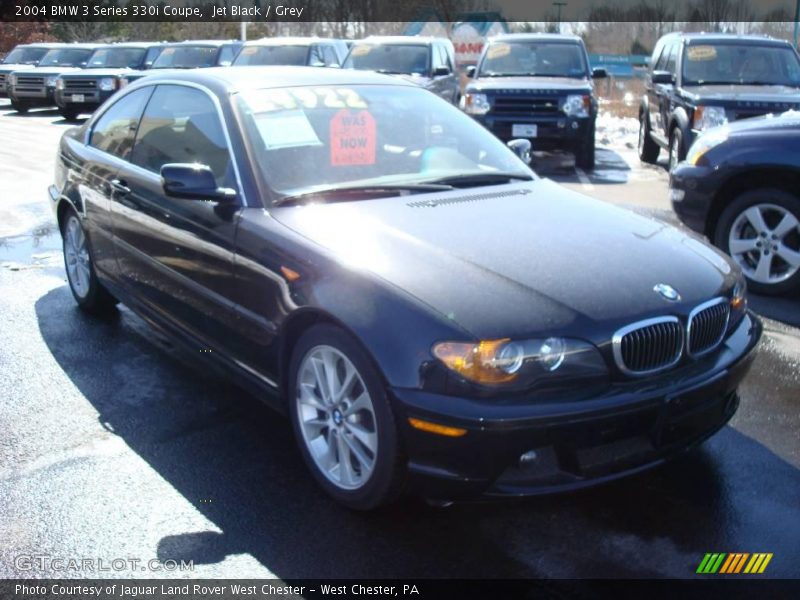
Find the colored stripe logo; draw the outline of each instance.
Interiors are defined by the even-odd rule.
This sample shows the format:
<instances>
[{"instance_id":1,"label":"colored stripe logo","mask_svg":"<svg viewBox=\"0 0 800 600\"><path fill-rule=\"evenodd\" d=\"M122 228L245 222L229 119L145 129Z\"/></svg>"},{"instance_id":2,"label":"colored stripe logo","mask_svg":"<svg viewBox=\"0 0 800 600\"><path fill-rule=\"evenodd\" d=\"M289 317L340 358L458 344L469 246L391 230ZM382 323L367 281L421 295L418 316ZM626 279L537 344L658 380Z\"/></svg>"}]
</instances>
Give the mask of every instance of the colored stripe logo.
<instances>
[{"instance_id":1,"label":"colored stripe logo","mask_svg":"<svg viewBox=\"0 0 800 600\"><path fill-rule=\"evenodd\" d=\"M697 568L696 573L701 574L757 574L764 573L767 566L773 557L773 553L706 553L703 559Z\"/></svg>"}]
</instances>

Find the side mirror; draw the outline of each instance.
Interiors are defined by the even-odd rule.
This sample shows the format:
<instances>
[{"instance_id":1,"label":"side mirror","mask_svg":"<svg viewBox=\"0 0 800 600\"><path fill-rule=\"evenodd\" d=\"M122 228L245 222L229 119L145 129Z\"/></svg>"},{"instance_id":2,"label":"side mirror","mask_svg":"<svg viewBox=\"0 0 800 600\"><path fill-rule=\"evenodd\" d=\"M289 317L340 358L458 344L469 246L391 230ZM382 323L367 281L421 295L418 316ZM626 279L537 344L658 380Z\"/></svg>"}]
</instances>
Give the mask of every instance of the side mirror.
<instances>
[{"instance_id":1,"label":"side mirror","mask_svg":"<svg viewBox=\"0 0 800 600\"><path fill-rule=\"evenodd\" d=\"M596 67L592 69L591 76L594 79L607 78L608 74L606 69L601 67Z\"/></svg>"},{"instance_id":2,"label":"side mirror","mask_svg":"<svg viewBox=\"0 0 800 600\"><path fill-rule=\"evenodd\" d=\"M510 140L507 145L521 160L527 164L530 164L532 147L531 140L520 138Z\"/></svg>"},{"instance_id":3,"label":"side mirror","mask_svg":"<svg viewBox=\"0 0 800 600\"><path fill-rule=\"evenodd\" d=\"M670 85L674 83L674 77L672 73L668 71L653 71L651 78L652 84L668 84Z\"/></svg>"},{"instance_id":4,"label":"side mirror","mask_svg":"<svg viewBox=\"0 0 800 600\"><path fill-rule=\"evenodd\" d=\"M162 165L160 172L163 189L166 195L177 198L223 202L229 202L236 198L235 190L228 188L219 188L210 167L200 164L191 164L174 163Z\"/></svg>"},{"instance_id":5,"label":"side mirror","mask_svg":"<svg viewBox=\"0 0 800 600\"><path fill-rule=\"evenodd\" d=\"M465 73L468 78L475 78L477 70L477 68L475 65L471 65L466 67Z\"/></svg>"},{"instance_id":6,"label":"side mirror","mask_svg":"<svg viewBox=\"0 0 800 600\"><path fill-rule=\"evenodd\" d=\"M438 77L450 75L451 71L447 66L441 65L434 68L433 73L433 77Z\"/></svg>"}]
</instances>

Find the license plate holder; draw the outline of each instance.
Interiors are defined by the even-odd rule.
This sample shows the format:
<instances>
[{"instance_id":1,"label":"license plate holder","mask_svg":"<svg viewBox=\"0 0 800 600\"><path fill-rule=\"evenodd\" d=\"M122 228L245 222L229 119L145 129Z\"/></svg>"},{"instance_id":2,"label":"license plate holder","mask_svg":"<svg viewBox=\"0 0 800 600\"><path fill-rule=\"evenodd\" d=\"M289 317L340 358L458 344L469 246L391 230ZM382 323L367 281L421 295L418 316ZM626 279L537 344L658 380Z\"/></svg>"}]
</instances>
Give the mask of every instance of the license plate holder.
<instances>
[{"instance_id":1,"label":"license plate holder","mask_svg":"<svg viewBox=\"0 0 800 600\"><path fill-rule=\"evenodd\" d=\"M535 124L512 124L512 136L515 138L536 138L538 133L538 126Z\"/></svg>"}]
</instances>

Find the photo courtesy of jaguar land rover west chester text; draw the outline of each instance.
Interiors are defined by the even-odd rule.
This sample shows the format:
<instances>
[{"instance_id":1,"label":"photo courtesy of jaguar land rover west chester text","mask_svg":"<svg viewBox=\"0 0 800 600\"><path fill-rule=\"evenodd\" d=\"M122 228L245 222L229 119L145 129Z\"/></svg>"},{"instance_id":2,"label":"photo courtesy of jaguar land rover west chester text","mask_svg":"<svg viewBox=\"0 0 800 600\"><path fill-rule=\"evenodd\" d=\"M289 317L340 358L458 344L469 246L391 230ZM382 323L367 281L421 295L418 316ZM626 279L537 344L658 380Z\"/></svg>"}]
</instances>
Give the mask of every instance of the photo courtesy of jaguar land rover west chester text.
<instances>
[{"instance_id":1,"label":"photo courtesy of jaguar land rover west chester text","mask_svg":"<svg viewBox=\"0 0 800 600\"><path fill-rule=\"evenodd\" d=\"M89 313L111 310L118 300L192 348L212 349L200 355L232 371L237 381L290 417L299 448L315 480L340 503L359 509L375 508L405 492L440 500L479 496L513 496L572 489L644 470L699 444L729 421L738 406L737 387L751 366L762 325L748 310L744 280L736 263L692 234L581 195L541 178L489 131L447 101L406 80L358 70L297 67L252 67L153 73L121 90L81 127L68 130L61 140L51 198L62 234L69 285L78 304Z\"/></svg>"}]
</instances>

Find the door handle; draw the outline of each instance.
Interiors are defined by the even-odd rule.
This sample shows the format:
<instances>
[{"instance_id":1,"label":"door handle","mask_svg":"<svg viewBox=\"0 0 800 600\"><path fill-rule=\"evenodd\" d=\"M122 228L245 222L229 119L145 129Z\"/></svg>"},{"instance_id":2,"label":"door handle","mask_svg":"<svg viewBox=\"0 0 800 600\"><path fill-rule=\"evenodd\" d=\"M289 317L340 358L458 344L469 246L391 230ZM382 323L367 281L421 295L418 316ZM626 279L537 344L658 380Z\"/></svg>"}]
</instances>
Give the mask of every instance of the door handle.
<instances>
[{"instance_id":1,"label":"door handle","mask_svg":"<svg viewBox=\"0 0 800 600\"><path fill-rule=\"evenodd\" d=\"M130 194L131 190L126 184L126 182L117 179L113 179L110 183L112 190L118 194L123 195Z\"/></svg>"}]
</instances>

